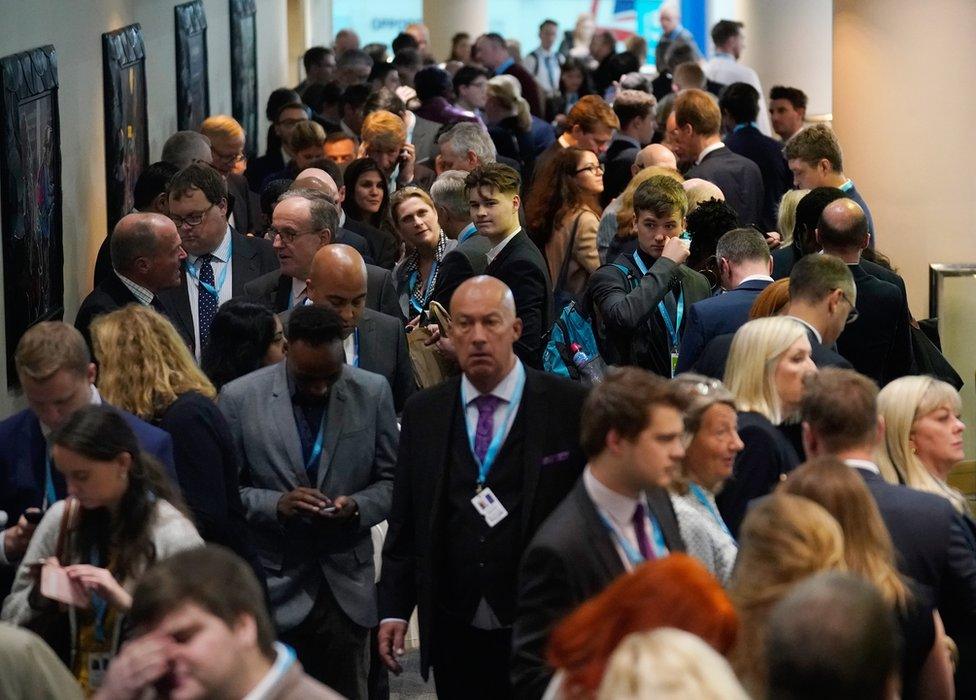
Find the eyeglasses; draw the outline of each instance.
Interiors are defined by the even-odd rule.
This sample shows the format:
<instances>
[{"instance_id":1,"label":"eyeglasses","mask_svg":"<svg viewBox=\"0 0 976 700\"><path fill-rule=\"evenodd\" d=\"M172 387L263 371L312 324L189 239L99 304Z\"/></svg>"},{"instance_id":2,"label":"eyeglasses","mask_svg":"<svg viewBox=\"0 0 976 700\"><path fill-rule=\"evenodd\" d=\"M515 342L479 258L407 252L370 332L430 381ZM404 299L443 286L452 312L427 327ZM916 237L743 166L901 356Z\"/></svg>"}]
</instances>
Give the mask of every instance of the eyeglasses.
<instances>
[{"instance_id":1,"label":"eyeglasses","mask_svg":"<svg viewBox=\"0 0 976 700\"><path fill-rule=\"evenodd\" d=\"M849 305L851 309L845 322L845 325L849 325L857 320L859 316L859 312L855 306L850 300L847 296L846 293L841 290L841 294L843 298Z\"/></svg>"},{"instance_id":2,"label":"eyeglasses","mask_svg":"<svg viewBox=\"0 0 976 700\"><path fill-rule=\"evenodd\" d=\"M244 154L239 152L231 154L224 154L220 153L214 149L212 149L213 158L222 162L235 164L244 160L245 158Z\"/></svg>"},{"instance_id":3,"label":"eyeglasses","mask_svg":"<svg viewBox=\"0 0 976 700\"><path fill-rule=\"evenodd\" d=\"M212 204L201 212L193 213L185 217L176 216L171 214L170 217L178 230L185 225L192 228L201 224L207 214L216 204Z\"/></svg>"},{"instance_id":4,"label":"eyeglasses","mask_svg":"<svg viewBox=\"0 0 976 700\"><path fill-rule=\"evenodd\" d=\"M580 174L584 172L604 172L604 166L600 164L591 165L575 170L576 174Z\"/></svg>"},{"instance_id":5,"label":"eyeglasses","mask_svg":"<svg viewBox=\"0 0 976 700\"><path fill-rule=\"evenodd\" d=\"M291 244L300 236L310 233L317 233L311 230L306 231L302 231L278 230L273 227L269 227L266 232L266 237L272 240L279 236L284 244Z\"/></svg>"}]
</instances>

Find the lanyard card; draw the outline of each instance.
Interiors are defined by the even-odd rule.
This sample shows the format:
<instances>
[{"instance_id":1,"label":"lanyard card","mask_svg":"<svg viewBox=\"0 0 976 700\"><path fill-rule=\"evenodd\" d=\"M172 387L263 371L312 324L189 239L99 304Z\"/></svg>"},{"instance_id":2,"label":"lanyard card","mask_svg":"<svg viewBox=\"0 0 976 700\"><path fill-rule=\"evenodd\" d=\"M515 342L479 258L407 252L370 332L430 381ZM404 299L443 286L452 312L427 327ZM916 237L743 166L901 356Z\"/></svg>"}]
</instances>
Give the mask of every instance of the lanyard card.
<instances>
[{"instance_id":1,"label":"lanyard card","mask_svg":"<svg viewBox=\"0 0 976 700\"><path fill-rule=\"evenodd\" d=\"M503 520L509 514L501 503L499 499L495 496L490 488L484 488L473 497L471 501L477 511L485 520L489 527L493 527Z\"/></svg>"}]
</instances>

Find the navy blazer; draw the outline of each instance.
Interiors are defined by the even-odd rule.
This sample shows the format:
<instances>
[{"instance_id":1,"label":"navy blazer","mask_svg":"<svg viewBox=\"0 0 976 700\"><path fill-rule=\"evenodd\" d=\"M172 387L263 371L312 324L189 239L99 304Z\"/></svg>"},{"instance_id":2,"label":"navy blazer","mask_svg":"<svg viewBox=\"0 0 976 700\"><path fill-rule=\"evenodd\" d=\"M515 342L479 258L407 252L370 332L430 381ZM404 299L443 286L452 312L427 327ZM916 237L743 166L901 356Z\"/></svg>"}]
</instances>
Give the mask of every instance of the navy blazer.
<instances>
[{"instance_id":1,"label":"navy blazer","mask_svg":"<svg viewBox=\"0 0 976 700\"><path fill-rule=\"evenodd\" d=\"M709 341L691 369L698 373L721 380L724 376L725 368L734 335L731 333L718 336ZM837 367L845 369L852 369L851 363L830 348L819 342L813 332L807 329L807 333L812 349L811 358L818 368L829 367Z\"/></svg>"},{"instance_id":2,"label":"navy blazer","mask_svg":"<svg viewBox=\"0 0 976 700\"><path fill-rule=\"evenodd\" d=\"M707 154L700 163L691 167L685 174L686 178L701 178L712 182L721 189L727 202L737 213L742 226L761 225L764 196L764 188L761 172L754 162L735 153L727 147L722 147Z\"/></svg>"},{"instance_id":3,"label":"navy blazer","mask_svg":"<svg viewBox=\"0 0 976 700\"><path fill-rule=\"evenodd\" d=\"M793 177L783 153L783 144L761 133L753 124L741 125L725 137L724 142L730 150L754 162L759 168L762 178L764 190L763 206L760 219L761 231L775 231L777 222L776 218L778 205L784 193L793 187Z\"/></svg>"},{"instance_id":4,"label":"navy blazer","mask_svg":"<svg viewBox=\"0 0 976 700\"><path fill-rule=\"evenodd\" d=\"M772 281L759 279L746 281L728 292L699 301L691 306L681 341L677 366L677 373L685 372L690 370L709 341L716 336L734 332L748 321L751 308L756 298Z\"/></svg>"}]
</instances>

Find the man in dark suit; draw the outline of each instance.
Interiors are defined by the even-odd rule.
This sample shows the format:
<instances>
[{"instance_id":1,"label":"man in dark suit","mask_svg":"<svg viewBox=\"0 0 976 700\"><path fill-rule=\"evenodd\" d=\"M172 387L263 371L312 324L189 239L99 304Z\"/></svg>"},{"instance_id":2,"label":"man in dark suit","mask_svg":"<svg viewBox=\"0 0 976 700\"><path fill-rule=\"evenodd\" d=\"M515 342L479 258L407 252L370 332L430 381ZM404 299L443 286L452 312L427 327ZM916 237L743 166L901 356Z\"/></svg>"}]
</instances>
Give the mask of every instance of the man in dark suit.
<instances>
[{"instance_id":1,"label":"man in dark suit","mask_svg":"<svg viewBox=\"0 0 976 700\"><path fill-rule=\"evenodd\" d=\"M8 593L15 570L7 567L17 564L24 555L35 527L23 514L28 510L39 512L67 495L66 482L51 462L47 442L48 435L63 424L78 410L89 404L101 404L102 400L94 385L96 370L83 337L75 328L60 322L41 322L29 329L21 338L16 349L15 364L28 408L0 422L0 511L5 512L7 529L0 532L0 596ZM119 411L135 433L141 447L164 465L174 485L178 484L174 468L172 439L167 433L124 411Z\"/></svg>"},{"instance_id":2,"label":"man in dark suit","mask_svg":"<svg viewBox=\"0 0 976 700\"><path fill-rule=\"evenodd\" d=\"M832 457L843 461L861 476L875 501L891 537L899 570L918 584L919 597L926 604L938 607L946 632L959 646L961 659L976 655L976 559L973 555L970 526L945 497L889 482L898 479L896 473L883 474L875 460L884 427L877 410L877 388L871 380L853 371L829 369L817 373L807 383L801 405L805 451L809 458ZM976 689L976 671L971 664L960 664L956 674L957 697L972 697Z\"/></svg>"},{"instance_id":3,"label":"man in dark suit","mask_svg":"<svg viewBox=\"0 0 976 700\"><path fill-rule=\"evenodd\" d=\"M244 176L234 171L236 165L245 158L245 131L233 117L226 115L215 115L204 120L200 127L200 133L209 140L213 166L226 180L228 192L228 220L237 231L243 234L260 234L260 212L257 194L250 191L248 183Z\"/></svg>"},{"instance_id":4,"label":"man in dark suit","mask_svg":"<svg viewBox=\"0 0 976 700\"><path fill-rule=\"evenodd\" d=\"M520 83L522 90L522 97L528 102L532 115L544 119L544 106L541 89L529 71L517 62L511 55L504 38L499 34L492 32L480 36L476 41L475 46L479 62L496 75L506 74L515 77Z\"/></svg>"},{"instance_id":5,"label":"man in dark suit","mask_svg":"<svg viewBox=\"0 0 976 700\"><path fill-rule=\"evenodd\" d=\"M719 102L724 127L727 133L724 139L725 146L731 151L747 158L757 165L761 173L764 191L764 198L760 221L757 222L763 232L776 231L777 209L783 194L793 186L793 178L783 154L781 143L763 134L756 125L760 95L753 86L743 82L730 84L723 90Z\"/></svg>"},{"instance_id":6,"label":"man in dark suit","mask_svg":"<svg viewBox=\"0 0 976 700\"><path fill-rule=\"evenodd\" d=\"M620 127L616 132L606 152L603 180L604 188L601 197L601 204L604 208L613 199L622 193L633 176L633 166L638 154L643 147L651 143L655 129L654 98L648 93L636 90L622 90L614 101L613 110L619 119Z\"/></svg>"},{"instance_id":7,"label":"man in dark suit","mask_svg":"<svg viewBox=\"0 0 976 700\"><path fill-rule=\"evenodd\" d=\"M497 280L483 275L461 284L451 302L453 324L450 333L463 374L411 397L404 412L399 456L394 486L394 503L385 545L379 595L381 624L379 635L380 656L389 668L399 674L408 619L417 605L421 639L421 673L426 678L432 665L439 698L511 697L512 689L509 678L512 626L515 616L517 568L521 552L541 522L570 491L582 470L584 460L578 445L580 410L586 391L582 386L526 367L512 351L521 328L511 291Z\"/></svg>"},{"instance_id":8,"label":"man in dark suit","mask_svg":"<svg viewBox=\"0 0 976 700\"><path fill-rule=\"evenodd\" d=\"M811 358L818 368L831 367L851 368L851 363L832 349L847 324L855 317L857 292L850 270L842 261L829 255L807 255L794 266L789 285L790 300L788 310L789 317L798 321L806 328L811 347ZM695 372L719 379L723 379L726 363L734 334L726 334L715 337L707 344L692 368Z\"/></svg>"},{"instance_id":9,"label":"man in dark suit","mask_svg":"<svg viewBox=\"0 0 976 700\"><path fill-rule=\"evenodd\" d=\"M177 328L184 337L192 339L197 358L206 342L212 320L218 306L228 300L242 294L247 283L279 265L270 243L264 239L244 236L233 229L226 221L227 193L224 180L211 166L194 163L181 170L170 182L169 197L170 215L177 228L187 257L184 261L181 283L177 287L162 292L159 296L164 305L171 310Z\"/></svg>"},{"instance_id":10,"label":"man in dark suit","mask_svg":"<svg viewBox=\"0 0 976 700\"><path fill-rule=\"evenodd\" d=\"M678 236L684 230L688 201L683 187L668 175L651 176L634 194L635 227L637 232L637 250L632 254L622 254L612 263L599 268L590 278L584 300L585 304L597 311L602 321L600 332L601 355L610 364L640 366L668 379L674 374L682 336L687 326L686 309L710 295L710 285L703 276L683 264L689 254L689 245Z\"/></svg>"},{"instance_id":11,"label":"man in dark suit","mask_svg":"<svg viewBox=\"0 0 976 700\"><path fill-rule=\"evenodd\" d=\"M833 201L844 197L844 193L835 187L818 187L805 194L797 204L792 242L773 251L773 279L777 280L790 276L793 267L802 257L820 251L815 232L820 216L824 208Z\"/></svg>"},{"instance_id":12,"label":"man in dark suit","mask_svg":"<svg viewBox=\"0 0 976 700\"><path fill-rule=\"evenodd\" d=\"M478 235L478 231L471 219L465 180L467 172L460 170L448 170L440 174L429 192L437 210L439 220L447 236L458 240L458 245L445 256L440 265L432 299L449 309L451 296L462 282L472 277L483 274L487 265L486 253L492 245L487 237Z\"/></svg>"},{"instance_id":13,"label":"man in dark suit","mask_svg":"<svg viewBox=\"0 0 976 700\"><path fill-rule=\"evenodd\" d=\"M510 167L495 163L487 163L473 170L465 179L471 216L479 234L488 239L491 246L486 255L485 274L498 278L511 290L515 299L517 315L522 324L520 336L515 340L515 351L521 361L533 368L542 369L543 338L552 324L552 293L546 263L540 251L521 228L518 216L521 203L519 194L521 182L519 175Z\"/></svg>"},{"instance_id":14,"label":"man in dark suit","mask_svg":"<svg viewBox=\"0 0 976 700\"><path fill-rule=\"evenodd\" d=\"M333 310L318 306L297 307L288 321L289 352L286 360L224 385L219 402L233 433L241 474L241 495L259 556L267 571L272 617L285 642L294 648L307 673L349 698L366 699L367 631L377 624L373 550L370 528L388 518L391 504L397 433L391 390L384 378L344 363L341 320Z\"/></svg>"},{"instance_id":15,"label":"man in dark suit","mask_svg":"<svg viewBox=\"0 0 976 700\"><path fill-rule=\"evenodd\" d=\"M681 344L676 373L689 371L708 342L714 337L734 332L749 320L749 313L755 299L772 281L770 274L772 264L768 246L763 235L754 228L740 228L727 232L719 239L716 250L721 285L727 292L698 302L691 307Z\"/></svg>"},{"instance_id":16,"label":"man in dark suit","mask_svg":"<svg viewBox=\"0 0 976 700\"><path fill-rule=\"evenodd\" d=\"M147 213L133 213L122 218L114 229L111 242L113 273L97 286L83 301L76 316L75 325L91 347L89 328L94 318L132 303L144 304L169 317L171 312L158 298L158 292L178 286L181 281L181 265L186 256L181 244L181 240L172 221L163 215ZM185 338L190 345L193 338Z\"/></svg>"},{"instance_id":17,"label":"man in dark suit","mask_svg":"<svg viewBox=\"0 0 976 700\"><path fill-rule=\"evenodd\" d=\"M590 43L590 54L598 63L597 67L591 72L591 80L595 93L603 97L614 81L619 81L622 75L638 71L639 65L636 56L626 51L620 53L616 52L616 40L612 32L605 30L595 32Z\"/></svg>"},{"instance_id":18,"label":"man in dark suit","mask_svg":"<svg viewBox=\"0 0 976 700\"><path fill-rule=\"evenodd\" d=\"M287 191L276 204L272 213L272 229L275 233L274 248L280 262L280 269L275 269L249 282L243 292L251 300L265 305L279 313L303 304L307 298L306 282L314 255L320 248L333 242L333 232L338 231L339 211L331 196L317 190L301 189ZM396 317L401 316L390 271L367 264L367 307Z\"/></svg>"},{"instance_id":19,"label":"man in dark suit","mask_svg":"<svg viewBox=\"0 0 976 700\"><path fill-rule=\"evenodd\" d=\"M741 225L759 225L762 219L764 188L761 173L757 165L750 160L733 152L723 144L720 138L721 114L713 98L706 92L696 89L686 89L676 96L673 110L667 121L667 132L671 135L677 160L689 166L685 174L686 178L701 178L714 183L721 189L727 202L737 212Z\"/></svg>"},{"instance_id":20,"label":"man in dark suit","mask_svg":"<svg viewBox=\"0 0 976 700\"><path fill-rule=\"evenodd\" d=\"M261 185L267 176L283 169L293 156L287 145L292 131L296 125L309 119L309 109L300 102L290 102L280 107L273 121L273 129L281 144L281 148L249 161L245 176L252 191L259 194Z\"/></svg>"},{"instance_id":21,"label":"man in dark suit","mask_svg":"<svg viewBox=\"0 0 976 700\"><path fill-rule=\"evenodd\" d=\"M872 378L881 386L897 378L911 373L913 364L909 324L910 315L903 293L895 285L868 274L860 264L861 252L868 244L867 220L861 207L851 199L844 198L832 202L822 212L816 232L816 237L825 254L833 255L848 263L857 289L857 317L838 340L838 351L849 360L856 370Z\"/></svg>"},{"instance_id":22,"label":"man in dark suit","mask_svg":"<svg viewBox=\"0 0 976 700\"><path fill-rule=\"evenodd\" d=\"M576 606L600 592L619 575L632 570L645 561L660 558L672 551L684 551L684 542L666 489L683 454L683 403L665 380L635 368L622 368L592 390L583 407L580 443L589 460L579 483L539 529L527 547L520 566L517 616L513 634L512 678L517 697L541 698L553 672L545 660L545 647L552 628Z\"/></svg>"},{"instance_id":23,"label":"man in dark suit","mask_svg":"<svg viewBox=\"0 0 976 700\"><path fill-rule=\"evenodd\" d=\"M403 325L400 319L366 308L367 279L366 266L360 254L348 246L339 243L321 247L313 258L307 283L308 298L312 304L327 306L340 315L343 323L343 342L346 363L377 374L387 379L393 393L394 405L398 414L402 411L405 402L416 388Z\"/></svg>"}]
</instances>

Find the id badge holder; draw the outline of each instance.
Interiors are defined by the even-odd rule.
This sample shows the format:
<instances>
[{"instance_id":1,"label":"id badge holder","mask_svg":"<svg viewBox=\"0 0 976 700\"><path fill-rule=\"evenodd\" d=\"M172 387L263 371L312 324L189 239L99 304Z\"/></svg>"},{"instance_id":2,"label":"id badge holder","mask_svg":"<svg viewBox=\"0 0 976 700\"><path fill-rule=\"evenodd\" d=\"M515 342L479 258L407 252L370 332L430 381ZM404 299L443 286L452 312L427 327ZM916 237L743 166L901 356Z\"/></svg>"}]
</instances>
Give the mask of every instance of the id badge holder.
<instances>
[{"instance_id":1,"label":"id badge holder","mask_svg":"<svg viewBox=\"0 0 976 700\"><path fill-rule=\"evenodd\" d=\"M677 368L679 353L677 347L673 347L671 351L670 356L671 378L675 377L677 372Z\"/></svg>"},{"instance_id":2,"label":"id badge holder","mask_svg":"<svg viewBox=\"0 0 976 700\"><path fill-rule=\"evenodd\" d=\"M492 491L491 488L486 487L479 491L471 500L476 511L485 519L486 523L489 527L493 527L503 520L508 515L507 511Z\"/></svg>"}]
</instances>

